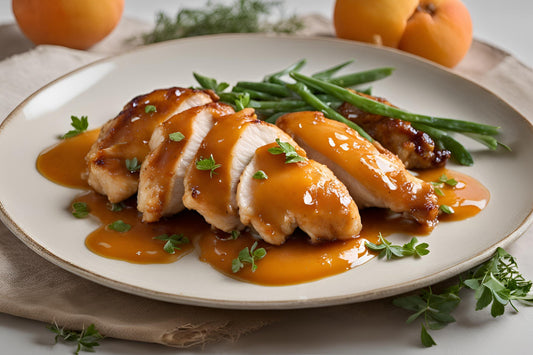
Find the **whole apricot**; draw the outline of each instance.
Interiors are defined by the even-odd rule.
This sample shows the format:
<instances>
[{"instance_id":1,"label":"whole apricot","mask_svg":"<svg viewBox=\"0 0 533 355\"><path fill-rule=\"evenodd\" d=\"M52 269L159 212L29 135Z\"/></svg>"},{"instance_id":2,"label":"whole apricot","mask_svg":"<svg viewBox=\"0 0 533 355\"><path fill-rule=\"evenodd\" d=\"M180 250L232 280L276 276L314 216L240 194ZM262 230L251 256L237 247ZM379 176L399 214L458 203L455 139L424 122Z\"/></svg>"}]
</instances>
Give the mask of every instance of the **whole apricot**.
<instances>
[{"instance_id":1,"label":"whole apricot","mask_svg":"<svg viewBox=\"0 0 533 355\"><path fill-rule=\"evenodd\" d=\"M423 57L448 67L454 67L464 56L470 47L472 40L472 23L469 12L463 3L459 0L337 0L335 5L334 16L334 21L337 37L347 39L373 43L397 48Z\"/></svg>"},{"instance_id":2,"label":"whole apricot","mask_svg":"<svg viewBox=\"0 0 533 355\"><path fill-rule=\"evenodd\" d=\"M51 44L64 46L77 49L87 49L103 39L115 28L121 18L124 7L124 0L12 0L12 7L15 18L22 32L35 44Z\"/></svg>"}]
</instances>

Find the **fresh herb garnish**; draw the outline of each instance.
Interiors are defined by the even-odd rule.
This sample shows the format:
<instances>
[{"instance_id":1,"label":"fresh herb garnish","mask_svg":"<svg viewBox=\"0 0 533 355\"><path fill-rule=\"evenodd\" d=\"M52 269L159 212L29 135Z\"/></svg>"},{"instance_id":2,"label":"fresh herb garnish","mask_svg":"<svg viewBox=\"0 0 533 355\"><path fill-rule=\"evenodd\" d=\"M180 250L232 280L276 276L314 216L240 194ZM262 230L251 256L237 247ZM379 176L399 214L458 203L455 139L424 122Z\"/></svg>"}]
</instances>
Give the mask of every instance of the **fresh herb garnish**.
<instances>
[{"instance_id":1,"label":"fresh herb garnish","mask_svg":"<svg viewBox=\"0 0 533 355\"><path fill-rule=\"evenodd\" d=\"M117 203L107 203L107 207L110 211L115 212L119 212L123 210L126 206L125 206L124 202L121 202Z\"/></svg>"},{"instance_id":2,"label":"fresh herb garnish","mask_svg":"<svg viewBox=\"0 0 533 355\"><path fill-rule=\"evenodd\" d=\"M189 243L189 239L182 234L173 234L169 236L168 234L163 234L152 238L157 240L166 241L166 242L163 248L165 252L169 253L170 254L175 254L175 250L181 250L181 248L177 245L185 244Z\"/></svg>"},{"instance_id":3,"label":"fresh herb garnish","mask_svg":"<svg viewBox=\"0 0 533 355\"><path fill-rule=\"evenodd\" d=\"M60 137L63 139L74 137L87 130L88 126L88 117L86 116L81 116L81 118L72 115L71 118L71 125L74 129L69 131L62 136Z\"/></svg>"},{"instance_id":4,"label":"fresh herb garnish","mask_svg":"<svg viewBox=\"0 0 533 355\"><path fill-rule=\"evenodd\" d=\"M439 210L446 214L453 214L455 213L454 209L450 206L444 204L439 206Z\"/></svg>"},{"instance_id":5,"label":"fresh herb garnish","mask_svg":"<svg viewBox=\"0 0 533 355\"><path fill-rule=\"evenodd\" d=\"M260 248L256 249L258 243L256 240L250 249L247 247L243 249L239 252L238 257L232 260L232 272L236 273L244 267L244 263L248 263L251 264L252 273L256 271L257 267L256 261L260 260L266 255L266 251L264 248Z\"/></svg>"},{"instance_id":6,"label":"fresh herb garnish","mask_svg":"<svg viewBox=\"0 0 533 355\"><path fill-rule=\"evenodd\" d=\"M132 226L126 223L121 220L117 220L108 225L108 229L119 232L126 232L130 230Z\"/></svg>"},{"instance_id":7,"label":"fresh herb garnish","mask_svg":"<svg viewBox=\"0 0 533 355\"><path fill-rule=\"evenodd\" d=\"M174 132L169 134L169 139L172 141L179 142L185 138L185 136L180 132Z\"/></svg>"},{"instance_id":8,"label":"fresh herb garnish","mask_svg":"<svg viewBox=\"0 0 533 355\"><path fill-rule=\"evenodd\" d=\"M140 170L141 166L141 164L137 159L135 156L134 158L130 159L126 159L125 162L126 169L132 173L134 173Z\"/></svg>"},{"instance_id":9,"label":"fresh herb garnish","mask_svg":"<svg viewBox=\"0 0 533 355\"><path fill-rule=\"evenodd\" d=\"M443 183L444 184L448 185L452 187L455 187L458 183L458 181L453 178L449 178L444 174L439 177L439 182Z\"/></svg>"},{"instance_id":10,"label":"fresh herb garnish","mask_svg":"<svg viewBox=\"0 0 533 355\"><path fill-rule=\"evenodd\" d=\"M89 206L84 202L74 202L71 207L72 207L72 215L77 218L84 218L88 216L90 211Z\"/></svg>"},{"instance_id":11,"label":"fresh herb garnish","mask_svg":"<svg viewBox=\"0 0 533 355\"><path fill-rule=\"evenodd\" d=\"M286 157L285 163L294 163L299 162L306 161L306 158L299 155L291 144L287 142L283 142L278 138L276 138L276 142L278 145L278 147L273 147L268 149L268 153L269 152L274 155L285 154L285 159Z\"/></svg>"},{"instance_id":12,"label":"fresh herb garnish","mask_svg":"<svg viewBox=\"0 0 533 355\"><path fill-rule=\"evenodd\" d=\"M75 342L77 346L74 354L78 355L80 351L95 352L94 347L100 345L99 340L105 338L99 333L94 324L90 324L87 328L80 331L65 330L62 326L61 328L56 324L52 324L47 326L47 330L48 329L56 334L55 339L55 344L59 341L70 342Z\"/></svg>"},{"instance_id":13,"label":"fresh herb garnish","mask_svg":"<svg viewBox=\"0 0 533 355\"><path fill-rule=\"evenodd\" d=\"M208 171L210 172L210 176L212 179L213 174L218 174L214 171L218 168L221 167L221 164L216 164L216 163L212 154L211 154L209 158L203 159L196 161L196 168L199 170Z\"/></svg>"},{"instance_id":14,"label":"fresh herb garnish","mask_svg":"<svg viewBox=\"0 0 533 355\"><path fill-rule=\"evenodd\" d=\"M517 263L514 257L499 247L491 259L461 276L457 284L452 285L439 294L434 294L431 288L419 290L415 294L394 299L392 304L405 309L414 312L406 321L410 323L422 315L421 341L424 346L429 347L437 344L426 329L435 330L440 329L456 320L451 314L461 300L458 293L464 288L475 290L474 296L476 300L476 311L491 306L491 316L496 317L504 314L506 305L510 305L514 310L518 312L513 300L529 306L533 305L533 296L530 292L533 282L524 278L519 271Z\"/></svg>"},{"instance_id":15,"label":"fresh herb garnish","mask_svg":"<svg viewBox=\"0 0 533 355\"><path fill-rule=\"evenodd\" d=\"M240 111L247 107L250 103L250 95L247 91L246 93L240 94L235 101L235 107L237 111Z\"/></svg>"},{"instance_id":16,"label":"fresh herb garnish","mask_svg":"<svg viewBox=\"0 0 533 355\"><path fill-rule=\"evenodd\" d=\"M194 9L186 8L179 11L174 19L161 12L157 15L155 27L152 32L143 35L143 39L146 44L186 37L223 33L246 33L267 32L292 33L303 28L303 22L294 16L287 18L282 18L274 24L266 21L273 9L282 5L277 1L249 0L237 0L231 4L217 4L210 1L201 9Z\"/></svg>"},{"instance_id":17,"label":"fresh herb garnish","mask_svg":"<svg viewBox=\"0 0 533 355\"><path fill-rule=\"evenodd\" d=\"M231 239L234 240L238 239L239 235L240 237L241 232L237 230L232 230L231 233Z\"/></svg>"},{"instance_id":18,"label":"fresh herb garnish","mask_svg":"<svg viewBox=\"0 0 533 355\"><path fill-rule=\"evenodd\" d=\"M145 108L145 113L150 113L157 112L157 110L156 106L152 105L146 105Z\"/></svg>"},{"instance_id":19,"label":"fresh herb garnish","mask_svg":"<svg viewBox=\"0 0 533 355\"><path fill-rule=\"evenodd\" d=\"M375 244L370 242L366 242L365 244L367 248L373 251L380 252L378 258L386 257L387 260L391 260L393 257L400 258L408 256L415 256L420 257L429 254L428 243L419 243L416 237L411 238L409 242L401 246L399 245L394 245L383 237L380 232L379 237L379 243Z\"/></svg>"},{"instance_id":20,"label":"fresh herb garnish","mask_svg":"<svg viewBox=\"0 0 533 355\"><path fill-rule=\"evenodd\" d=\"M262 180L263 179L268 179L268 177L266 173L262 170L258 170L258 171L254 173L253 178L256 179Z\"/></svg>"}]
</instances>

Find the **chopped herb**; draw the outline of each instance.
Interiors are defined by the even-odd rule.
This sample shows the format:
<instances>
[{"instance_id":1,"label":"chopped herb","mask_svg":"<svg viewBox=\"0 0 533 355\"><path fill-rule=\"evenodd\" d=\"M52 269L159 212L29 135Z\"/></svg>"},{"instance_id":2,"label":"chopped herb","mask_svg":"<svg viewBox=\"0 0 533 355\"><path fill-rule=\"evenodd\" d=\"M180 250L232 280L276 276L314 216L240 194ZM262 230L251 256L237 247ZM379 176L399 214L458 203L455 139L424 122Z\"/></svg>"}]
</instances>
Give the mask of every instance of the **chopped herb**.
<instances>
[{"instance_id":1,"label":"chopped herb","mask_svg":"<svg viewBox=\"0 0 533 355\"><path fill-rule=\"evenodd\" d=\"M166 241L166 242L163 248L165 252L169 253L170 254L175 254L175 250L181 250L181 248L177 245L185 244L189 243L189 239L182 234L173 234L169 236L168 234L163 234L152 238L157 240Z\"/></svg>"},{"instance_id":2,"label":"chopped herb","mask_svg":"<svg viewBox=\"0 0 533 355\"><path fill-rule=\"evenodd\" d=\"M169 139L172 141L179 142L185 138L185 136L180 132L169 133Z\"/></svg>"},{"instance_id":3,"label":"chopped herb","mask_svg":"<svg viewBox=\"0 0 533 355\"><path fill-rule=\"evenodd\" d=\"M88 207L87 203L83 202L74 202L72 205L72 215L77 218L84 218L88 216L90 211L89 207Z\"/></svg>"},{"instance_id":4,"label":"chopped herb","mask_svg":"<svg viewBox=\"0 0 533 355\"><path fill-rule=\"evenodd\" d=\"M81 116L81 118L72 115L71 118L71 125L74 129L69 131L60 138L64 139L74 137L87 130L88 126L88 117L86 116Z\"/></svg>"},{"instance_id":5,"label":"chopped herb","mask_svg":"<svg viewBox=\"0 0 533 355\"><path fill-rule=\"evenodd\" d=\"M390 261L393 257L400 258L408 256L415 256L420 257L428 254L429 252L427 243L418 243L417 238L413 237L410 241L402 246L398 245L394 245L383 237L380 232L379 237L379 243L375 244L370 242L366 242L365 244L367 248L373 251L379 251L378 259L379 258L387 257L385 258Z\"/></svg>"},{"instance_id":6,"label":"chopped herb","mask_svg":"<svg viewBox=\"0 0 533 355\"><path fill-rule=\"evenodd\" d=\"M237 230L233 230L232 232L231 230L231 239L234 240L238 239L239 235L240 237L241 232Z\"/></svg>"},{"instance_id":7,"label":"chopped herb","mask_svg":"<svg viewBox=\"0 0 533 355\"><path fill-rule=\"evenodd\" d=\"M134 173L140 170L141 166L141 164L137 159L135 156L134 158L130 159L126 159L125 161L126 169L131 172L129 173Z\"/></svg>"},{"instance_id":8,"label":"chopped herb","mask_svg":"<svg viewBox=\"0 0 533 355\"><path fill-rule=\"evenodd\" d=\"M119 212L123 210L126 207L124 203L122 202L118 202L120 203L108 203L107 206L108 209L113 212Z\"/></svg>"},{"instance_id":9,"label":"chopped herb","mask_svg":"<svg viewBox=\"0 0 533 355\"><path fill-rule=\"evenodd\" d=\"M117 220L108 225L108 229L119 232L126 232L130 230L132 226L126 223L121 220Z\"/></svg>"},{"instance_id":10,"label":"chopped herb","mask_svg":"<svg viewBox=\"0 0 533 355\"><path fill-rule=\"evenodd\" d=\"M254 173L253 178L256 179L262 180L263 179L268 179L268 177L264 171L260 170L258 170L258 171Z\"/></svg>"},{"instance_id":11,"label":"chopped herb","mask_svg":"<svg viewBox=\"0 0 533 355\"><path fill-rule=\"evenodd\" d=\"M279 147L273 147L268 149L269 152L274 155L285 154L286 159L284 163L294 163L299 162L306 161L306 158L299 155L291 144L287 142L283 142L278 138L275 140Z\"/></svg>"},{"instance_id":12,"label":"chopped herb","mask_svg":"<svg viewBox=\"0 0 533 355\"><path fill-rule=\"evenodd\" d=\"M216 163L212 154L211 153L210 158L205 159L201 159L197 161L196 162L196 168L199 170L210 171L210 177L212 178L213 174L218 174L214 171L218 168L221 167L221 164L216 164Z\"/></svg>"},{"instance_id":13,"label":"chopped herb","mask_svg":"<svg viewBox=\"0 0 533 355\"><path fill-rule=\"evenodd\" d=\"M453 178L449 178L444 174L439 177L439 182L443 183L452 187L454 187L459 183Z\"/></svg>"},{"instance_id":14,"label":"chopped herb","mask_svg":"<svg viewBox=\"0 0 533 355\"><path fill-rule=\"evenodd\" d=\"M272 23L268 21L273 9L281 7L281 3L277 1L249 0L237 0L230 4L220 4L209 1L205 6L199 9L184 8L179 11L175 17L171 17L162 12L158 13L155 28L149 33L143 35L144 44L158 42L185 37L223 33L246 33L267 32L292 33L303 28L303 22L295 17L282 17L279 21Z\"/></svg>"},{"instance_id":15,"label":"chopped herb","mask_svg":"<svg viewBox=\"0 0 533 355\"><path fill-rule=\"evenodd\" d=\"M449 214L453 214L455 213L454 209L450 206L444 204L439 206L439 210L443 212L444 213Z\"/></svg>"},{"instance_id":16,"label":"chopped herb","mask_svg":"<svg viewBox=\"0 0 533 355\"><path fill-rule=\"evenodd\" d=\"M434 189L435 194L441 197L444 196L444 193L440 188L436 187Z\"/></svg>"},{"instance_id":17,"label":"chopped herb","mask_svg":"<svg viewBox=\"0 0 533 355\"><path fill-rule=\"evenodd\" d=\"M55 344L59 341L70 342L75 342L77 346L74 354L78 355L80 351L95 352L94 347L100 345L99 340L105 338L99 333L94 324L90 324L87 328L81 331L77 331L67 330L61 327L61 329L57 324L47 325L47 329L48 329L56 334L55 339Z\"/></svg>"},{"instance_id":18,"label":"chopped herb","mask_svg":"<svg viewBox=\"0 0 533 355\"><path fill-rule=\"evenodd\" d=\"M152 105L146 105L145 108L145 113L150 113L157 112L157 110L156 106Z\"/></svg>"},{"instance_id":19,"label":"chopped herb","mask_svg":"<svg viewBox=\"0 0 533 355\"><path fill-rule=\"evenodd\" d=\"M266 250L263 248L256 249L258 243L256 240L250 249L247 247L243 249L239 252L238 257L232 260L232 272L236 273L244 267L244 263L248 263L252 265L251 266L252 272L256 272L257 266L256 261L262 259L266 254Z\"/></svg>"},{"instance_id":20,"label":"chopped herb","mask_svg":"<svg viewBox=\"0 0 533 355\"><path fill-rule=\"evenodd\" d=\"M235 101L235 106L237 111L240 111L247 107L249 107L248 106L250 102L250 95L247 91L246 93L240 94L236 100Z\"/></svg>"}]
</instances>

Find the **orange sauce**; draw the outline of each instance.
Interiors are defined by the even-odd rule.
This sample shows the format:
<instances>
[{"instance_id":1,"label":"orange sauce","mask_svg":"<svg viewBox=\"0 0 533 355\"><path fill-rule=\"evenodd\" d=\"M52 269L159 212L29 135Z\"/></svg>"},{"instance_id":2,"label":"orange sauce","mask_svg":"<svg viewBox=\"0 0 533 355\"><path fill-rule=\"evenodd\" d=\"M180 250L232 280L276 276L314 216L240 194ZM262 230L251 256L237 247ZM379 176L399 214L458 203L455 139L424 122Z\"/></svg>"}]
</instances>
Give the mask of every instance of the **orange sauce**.
<instances>
[{"instance_id":1,"label":"orange sauce","mask_svg":"<svg viewBox=\"0 0 533 355\"><path fill-rule=\"evenodd\" d=\"M283 246L274 246L259 240L258 247L267 249L267 255L257 262L258 268L254 273L248 265L237 273L231 271L232 261L243 248L252 246L255 240L249 233L243 233L235 241L226 233L212 231L199 214L192 212L183 212L173 217L154 223L143 223L134 198L127 200L122 211L112 212L105 197L92 191L87 191L75 198L73 202L85 202L89 206L90 214L99 220L101 225L86 238L86 246L93 252L104 257L136 263L171 263L197 247L200 260L208 263L215 269L233 278L263 285L287 285L307 282L341 273L369 260L374 256L364 246L365 241L376 242L380 233L385 236L395 233L406 235L405 242L413 235L426 235L431 231L412 220L382 209L368 208L360 211L363 227L359 237L351 240L311 244L308 237L302 232L296 232ZM96 129L68 139L44 151L37 159L37 167L41 174L55 183L74 188L89 189L84 178L86 174L85 156L98 134ZM443 185L444 197L439 197L439 203L451 206L456 212L452 215L444 215L439 218L444 222L472 217L485 207L490 197L489 192L476 180L463 174L448 169L438 169L419 173L418 177L426 181L437 181L443 173L459 182L454 188ZM165 242L153 238L162 234L170 235L184 233L191 243L181 244L175 254L166 253L163 248ZM132 226L128 232L111 231L108 225L118 219Z\"/></svg>"}]
</instances>

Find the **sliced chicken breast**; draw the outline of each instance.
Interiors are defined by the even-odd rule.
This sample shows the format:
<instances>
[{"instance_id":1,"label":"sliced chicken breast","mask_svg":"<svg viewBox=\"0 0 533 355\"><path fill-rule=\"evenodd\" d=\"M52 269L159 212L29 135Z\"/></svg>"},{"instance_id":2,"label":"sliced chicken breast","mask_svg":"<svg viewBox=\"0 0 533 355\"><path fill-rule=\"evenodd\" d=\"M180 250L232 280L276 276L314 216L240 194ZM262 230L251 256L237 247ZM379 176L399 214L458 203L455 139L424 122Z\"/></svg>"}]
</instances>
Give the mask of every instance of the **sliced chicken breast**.
<instances>
[{"instance_id":1,"label":"sliced chicken breast","mask_svg":"<svg viewBox=\"0 0 533 355\"><path fill-rule=\"evenodd\" d=\"M173 215L184 209L183 201L184 187L183 182L186 170L192 162L201 143L217 119L222 116L234 113L232 106L221 103L210 103L205 105L194 107L175 115L163 122L155 129L150 142L152 150L146 157L141 166L137 199L137 209L143 213L143 222L157 222L161 217Z\"/></svg>"},{"instance_id":2,"label":"sliced chicken breast","mask_svg":"<svg viewBox=\"0 0 533 355\"><path fill-rule=\"evenodd\" d=\"M97 140L91 148L86 158L88 166L88 184L98 192L107 196L110 202L119 202L131 196L138 190L138 165L133 163L141 163L150 150L148 144L153 131L156 126L173 115L195 106L203 105L217 99L213 92L174 87L173 88L156 90L148 94L139 96L130 101L116 117L105 124L102 128Z\"/></svg>"},{"instance_id":3,"label":"sliced chicken breast","mask_svg":"<svg viewBox=\"0 0 533 355\"><path fill-rule=\"evenodd\" d=\"M362 227L358 209L347 189L326 166L307 158L301 162L286 163L286 154L274 155L268 150L279 146L274 142L256 149L254 157L241 176L237 191L237 200L241 222L246 225L251 225L266 242L277 245L282 245L290 234L298 227L308 234L312 242L329 240L357 238ZM297 145L295 149L299 156L306 157L305 152Z\"/></svg>"},{"instance_id":4,"label":"sliced chicken breast","mask_svg":"<svg viewBox=\"0 0 533 355\"><path fill-rule=\"evenodd\" d=\"M347 187L359 208L370 207L382 207L409 215L418 222L431 228L437 223L438 209L437 198L431 185L415 177L407 171L400 159L377 143L371 143L362 137L355 131L342 123L325 118L322 113L309 111L286 114L278 119L277 125L292 136L308 154L313 159L328 166Z\"/></svg>"},{"instance_id":5,"label":"sliced chicken breast","mask_svg":"<svg viewBox=\"0 0 533 355\"><path fill-rule=\"evenodd\" d=\"M251 160L257 148L266 144L274 142L277 138L294 143L290 137L277 127L268 123L258 120L253 109L244 109L232 115L223 116L215 122L213 127L204 139L192 163L188 169L185 178L185 190L183 201L186 208L198 211L210 225L226 232L244 228L239 218L236 196L237 185L242 172Z\"/></svg>"}]
</instances>

